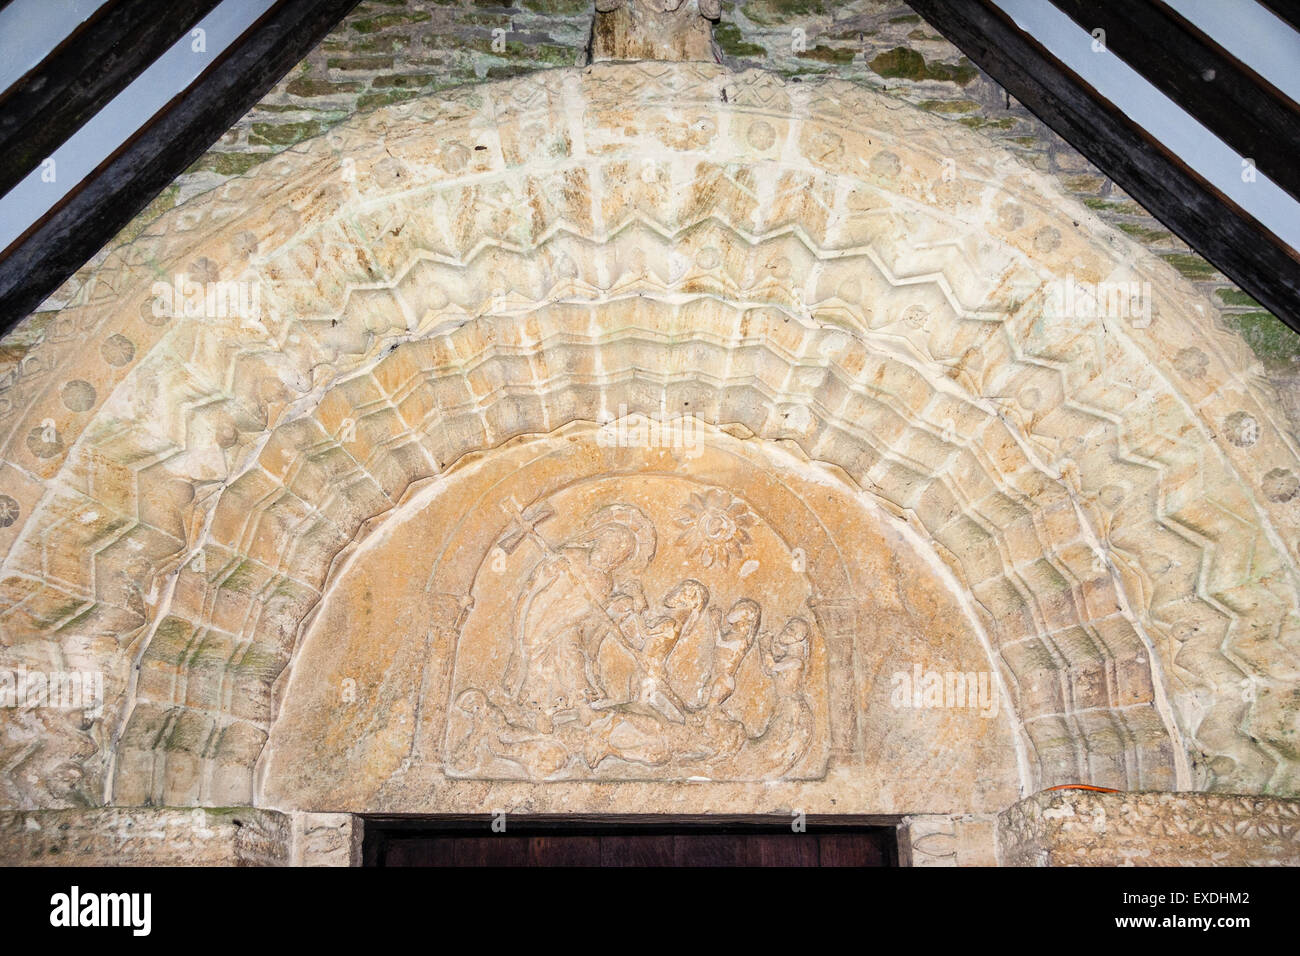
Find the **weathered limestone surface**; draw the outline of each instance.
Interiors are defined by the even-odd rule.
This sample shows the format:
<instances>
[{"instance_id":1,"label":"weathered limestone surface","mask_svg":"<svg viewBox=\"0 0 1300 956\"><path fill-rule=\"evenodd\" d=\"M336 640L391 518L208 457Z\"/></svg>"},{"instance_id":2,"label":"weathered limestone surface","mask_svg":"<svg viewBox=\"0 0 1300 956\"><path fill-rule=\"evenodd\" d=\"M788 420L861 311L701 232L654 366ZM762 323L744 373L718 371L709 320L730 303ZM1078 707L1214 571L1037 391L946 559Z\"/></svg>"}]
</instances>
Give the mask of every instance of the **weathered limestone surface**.
<instances>
[{"instance_id":1,"label":"weathered limestone surface","mask_svg":"<svg viewBox=\"0 0 1300 956\"><path fill-rule=\"evenodd\" d=\"M961 814L957 815L909 815L902 820L898 830L900 865L918 867L998 866L996 830L997 818L989 814Z\"/></svg>"},{"instance_id":2,"label":"weathered limestone surface","mask_svg":"<svg viewBox=\"0 0 1300 956\"><path fill-rule=\"evenodd\" d=\"M361 866L364 824L361 819L350 814L334 813L293 813L292 818L292 835L290 861L294 866L337 867Z\"/></svg>"},{"instance_id":3,"label":"weathered limestone surface","mask_svg":"<svg viewBox=\"0 0 1300 956\"><path fill-rule=\"evenodd\" d=\"M450 466L566 424L685 413L794 447L925 538L1006 685L1026 761L1027 788L1086 779L1111 786L1295 792L1297 460L1265 384L1242 375L1246 347L1197 320L1215 308L1180 277L981 137L844 83L799 83L702 64L654 64L558 71L401 104L357 120L163 217L149 233L110 253L80 303L65 310L5 394L3 482L12 522L2 529L4 660L9 666L102 668L109 699L101 720L46 727L26 711L4 715L5 800L18 808L91 802L244 805L275 714L272 694L349 546ZM1147 283L1151 323L1054 313L1050 290L1122 276ZM208 315L160 308L159 274L192 282L243 281L259 291L259 308Z\"/></svg>"},{"instance_id":4,"label":"weathered limestone surface","mask_svg":"<svg viewBox=\"0 0 1300 956\"><path fill-rule=\"evenodd\" d=\"M1300 801L1259 796L1197 793L1101 793L1074 790L1035 794L998 815L997 838L1002 865L1031 866L1217 866L1300 865Z\"/></svg>"},{"instance_id":5,"label":"weathered limestone surface","mask_svg":"<svg viewBox=\"0 0 1300 956\"><path fill-rule=\"evenodd\" d=\"M891 813L907 808L943 811L972 806L996 811L1017 797L1021 784L1011 715L992 709L893 707L891 677L920 661L937 672L989 672L988 654L917 541L885 511L864 507L843 480L776 445L684 418L648 435L649 422L620 420L513 442L424 484L342 562L304 635L293 673L276 693L284 703L261 762L259 804L407 813L508 808L531 812Z\"/></svg>"},{"instance_id":6,"label":"weathered limestone surface","mask_svg":"<svg viewBox=\"0 0 1300 956\"><path fill-rule=\"evenodd\" d=\"M1296 690L1300 460L1269 385L1251 373L1247 346L1215 325L1216 307L1181 276L982 136L848 83L733 72L710 63L603 64L434 94L360 116L177 208L108 253L74 300L45 323L0 396L0 668L102 670L108 696L101 714L7 707L0 715L0 801L14 810L101 805L268 806L289 811L747 810L913 814L913 857L975 861L988 814L1043 786L1084 781L1124 788L1300 793ZM893 676L914 669L986 674L998 690L996 715L896 701ZM1107 281L1138 282L1147 315L1101 316L1062 311L1060 289ZM293 858L338 860L355 839L342 824L303 819ZM187 295L226 284L240 295L216 309Z\"/></svg>"},{"instance_id":7,"label":"weathered limestone surface","mask_svg":"<svg viewBox=\"0 0 1300 956\"><path fill-rule=\"evenodd\" d=\"M79 866L211 865L228 866L266 866L285 865L290 862L291 818L275 811L247 808L222 809L126 808L0 812L0 865ZM303 862L316 862L314 856Z\"/></svg>"},{"instance_id":8,"label":"weathered limestone surface","mask_svg":"<svg viewBox=\"0 0 1300 956\"><path fill-rule=\"evenodd\" d=\"M1275 385L1294 440L1300 440L1300 339L1168 231L1089 162L986 76L901 0L740 0L728 5L714 35L724 63L734 70L762 68L789 78L835 77L868 87L951 123L977 129L1036 169L1049 174L1067 192L1107 222L1163 258L1210 296L1220 308L1208 319L1242 335L1260 362L1258 369ZM359 4L320 45L124 231L123 238L135 237L162 212L358 114L455 85L505 78L534 70L587 62L593 0L523 0L493 4L487 0L368 0ZM91 270L82 270L45 305L50 310L69 301ZM11 336L0 347L0 370L21 355L30 342Z\"/></svg>"}]
</instances>

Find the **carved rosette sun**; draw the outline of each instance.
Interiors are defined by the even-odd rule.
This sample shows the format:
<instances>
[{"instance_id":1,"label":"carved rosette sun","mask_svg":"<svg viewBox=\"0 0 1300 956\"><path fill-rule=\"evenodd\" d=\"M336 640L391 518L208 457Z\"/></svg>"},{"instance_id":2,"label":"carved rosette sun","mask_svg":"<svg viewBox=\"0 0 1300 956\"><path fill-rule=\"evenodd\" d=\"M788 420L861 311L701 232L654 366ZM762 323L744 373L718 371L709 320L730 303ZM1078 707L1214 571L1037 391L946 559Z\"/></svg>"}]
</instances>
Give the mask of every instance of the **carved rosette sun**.
<instances>
[{"instance_id":1,"label":"carved rosette sun","mask_svg":"<svg viewBox=\"0 0 1300 956\"><path fill-rule=\"evenodd\" d=\"M689 550L693 558L707 568L717 564L727 567L732 559L743 557L744 549L752 540L746 529L755 522L754 516L744 502L719 489L711 489L705 492L692 494L675 521L681 532L676 542Z\"/></svg>"}]
</instances>

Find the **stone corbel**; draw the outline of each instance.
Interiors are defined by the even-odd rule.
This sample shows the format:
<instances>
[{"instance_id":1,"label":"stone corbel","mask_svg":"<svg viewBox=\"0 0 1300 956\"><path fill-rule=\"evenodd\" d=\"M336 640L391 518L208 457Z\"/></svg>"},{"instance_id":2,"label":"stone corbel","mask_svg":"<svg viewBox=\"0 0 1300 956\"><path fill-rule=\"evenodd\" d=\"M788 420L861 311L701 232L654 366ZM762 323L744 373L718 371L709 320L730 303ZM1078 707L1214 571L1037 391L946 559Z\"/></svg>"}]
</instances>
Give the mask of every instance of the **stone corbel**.
<instances>
[{"instance_id":1,"label":"stone corbel","mask_svg":"<svg viewBox=\"0 0 1300 956\"><path fill-rule=\"evenodd\" d=\"M597 0L590 49L590 62L640 60L690 61L721 62L713 41L712 26L721 16L721 0Z\"/></svg>"}]
</instances>

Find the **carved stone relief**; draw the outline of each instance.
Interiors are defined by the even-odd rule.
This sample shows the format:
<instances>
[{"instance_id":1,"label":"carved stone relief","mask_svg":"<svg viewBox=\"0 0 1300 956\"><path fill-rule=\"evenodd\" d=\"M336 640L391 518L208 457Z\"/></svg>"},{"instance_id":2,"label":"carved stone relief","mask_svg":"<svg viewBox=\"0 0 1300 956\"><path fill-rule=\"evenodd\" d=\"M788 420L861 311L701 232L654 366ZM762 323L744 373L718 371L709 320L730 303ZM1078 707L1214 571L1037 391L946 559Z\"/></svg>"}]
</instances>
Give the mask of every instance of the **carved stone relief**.
<instances>
[{"instance_id":1,"label":"carved stone relief","mask_svg":"<svg viewBox=\"0 0 1300 956\"><path fill-rule=\"evenodd\" d=\"M278 688L282 705L261 763L262 799L273 805L420 812L432 809L527 805L539 812L566 810L648 812L663 802L692 811L773 812L793 806L887 812L909 802L937 809L972 801L994 809L1020 789L1013 716L967 709L917 710L891 702L892 676L922 657L941 670L984 670L992 665L976 634L962 623L942 583L888 518L819 466L753 440L695 424L684 443L675 423L648 442L621 443L625 419L600 426L585 422L509 444L424 484L342 562L296 653L304 665ZM978 754L978 767L954 764L955 754ZM827 627L844 643L832 654Z\"/></svg>"},{"instance_id":2,"label":"carved stone relief","mask_svg":"<svg viewBox=\"0 0 1300 956\"><path fill-rule=\"evenodd\" d=\"M1261 796L1190 793L1102 793L1068 790L1034 794L1006 809L998 816L997 837L1001 864L1019 866L1300 866L1300 801Z\"/></svg>"},{"instance_id":3,"label":"carved stone relief","mask_svg":"<svg viewBox=\"0 0 1300 956\"><path fill-rule=\"evenodd\" d=\"M315 647L311 623L343 613L339 571L418 491L475 458L504 455L517 440L667 407L796 451L927 541L931 585L951 600L944 613L1007 688L1011 726L993 749L1025 789L1086 779L1120 787L1297 793L1300 763L1294 749L1300 460L1243 343L1214 324L1212 303L978 133L836 81L794 82L697 63L602 64L425 96L357 118L166 214L143 236L110 250L0 385L0 660L7 668L94 669L105 673L104 714L34 729L14 710L0 714L7 801L16 806L241 804L297 781L268 740L305 731L294 662ZM683 628L694 604L728 644L753 600L761 623L741 663L763 674L708 707L728 653L699 654L694 680L663 677L682 722L638 697L646 679L668 701L644 647L605 634L588 682L586 657L523 684L587 698L591 724L550 703L504 718L505 736L538 734L566 750L550 781L545 758L458 757L446 719L515 701L508 655L454 687L458 646L510 649L514 607L542 556L535 542L501 550L517 577L496 590L477 573L508 531L502 496L486 498L487 527L413 596L392 566L384 585L389 679L418 693L331 718L321 773L356 806L333 760L363 754L380 801L474 804L486 793L580 792L591 802L608 774L665 773L638 786L678 786L710 760L651 765L614 754L588 763L586 728L605 720L616 647L626 652L627 702L655 726L722 749L741 697L770 700L793 672L814 713L813 759L785 770L777 758L729 757L736 785L771 775L771 800L868 798L836 775L841 759L908 740L894 767L942 764L944 733L895 713L892 734L867 719L864 661L882 666L849 586L823 586L809 548L811 603L795 607L719 579L744 567L747 550L689 531L692 497L672 495L661 510L615 496L655 526L656 562L680 553L682 568L646 565L645 606L611 579L608 597L634 628ZM246 279L260 290L261 314L194 315L155 308L159 274ZM1052 307L1052 289L1122 273L1148 285L1150 323L1062 314ZM714 476L693 508L727 526L730 493L757 516L747 535L786 518L741 483ZM533 525L551 548L579 540L596 504ZM338 679L378 688L381 665L340 652ZM488 601L504 601L502 633L476 644ZM521 515L564 489L516 488ZM550 648L551 631L524 615L524 637ZM739 755L758 753L761 720L746 727ZM854 581L869 592L887 565Z\"/></svg>"},{"instance_id":4,"label":"carved stone relief","mask_svg":"<svg viewBox=\"0 0 1300 956\"><path fill-rule=\"evenodd\" d=\"M584 482L519 510L475 579L472 609L459 636L447 746L447 769L451 776L531 779L798 779L823 775L827 757L826 670L824 643L810 608L811 591L793 555L747 502L724 489L666 477L623 476Z\"/></svg>"},{"instance_id":5,"label":"carved stone relief","mask_svg":"<svg viewBox=\"0 0 1300 956\"><path fill-rule=\"evenodd\" d=\"M292 827L288 815L264 809L84 808L76 810L22 812L0 812L0 858L6 865L103 867L191 865L230 866L283 866L290 862Z\"/></svg>"}]
</instances>

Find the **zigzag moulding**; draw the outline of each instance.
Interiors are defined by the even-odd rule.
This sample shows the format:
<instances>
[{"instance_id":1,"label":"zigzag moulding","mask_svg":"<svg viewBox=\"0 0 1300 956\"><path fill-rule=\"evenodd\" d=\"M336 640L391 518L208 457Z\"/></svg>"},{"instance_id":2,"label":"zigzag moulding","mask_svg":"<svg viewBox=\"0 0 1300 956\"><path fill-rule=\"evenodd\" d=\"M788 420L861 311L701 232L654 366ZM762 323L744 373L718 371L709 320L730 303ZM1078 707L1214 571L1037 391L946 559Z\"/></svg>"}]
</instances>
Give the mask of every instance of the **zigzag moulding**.
<instances>
[{"instance_id":1,"label":"zigzag moulding","mask_svg":"<svg viewBox=\"0 0 1300 956\"><path fill-rule=\"evenodd\" d=\"M1082 779L1123 789L1196 789L1288 795L1300 793L1296 690L1300 460L1244 345L1190 283L977 133L854 86L683 63L638 63L555 71L411 100L352 120L171 211L94 266L74 302L26 333L40 338L0 391L3 668L103 672L105 707L90 723L21 709L2 714L6 807L252 804L283 809L421 812L475 808L492 799L565 810L838 808L867 813L994 812L1035 789ZM928 708L897 676L957 672L995 696L980 708ZM1124 294L1081 306L1099 288Z\"/></svg>"}]
</instances>

